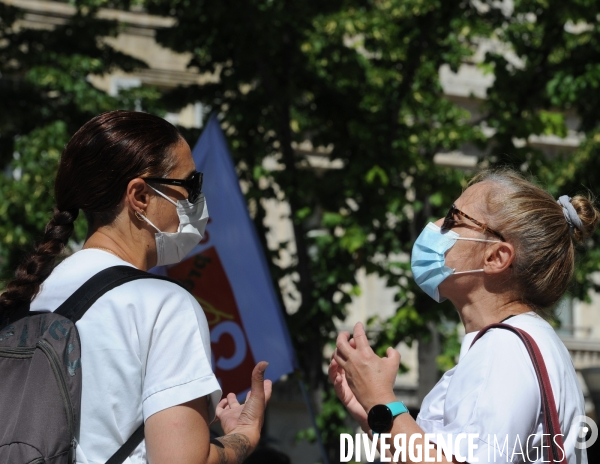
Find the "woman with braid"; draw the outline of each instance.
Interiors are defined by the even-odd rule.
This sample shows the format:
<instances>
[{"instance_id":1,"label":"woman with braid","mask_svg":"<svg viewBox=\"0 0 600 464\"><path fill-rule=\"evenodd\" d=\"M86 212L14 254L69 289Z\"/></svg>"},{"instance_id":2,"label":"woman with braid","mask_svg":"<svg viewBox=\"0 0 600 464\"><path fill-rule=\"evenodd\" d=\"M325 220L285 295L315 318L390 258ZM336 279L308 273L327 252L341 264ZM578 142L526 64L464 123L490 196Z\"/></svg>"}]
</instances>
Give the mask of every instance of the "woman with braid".
<instances>
[{"instance_id":1,"label":"woman with braid","mask_svg":"<svg viewBox=\"0 0 600 464\"><path fill-rule=\"evenodd\" d=\"M101 296L76 324L81 339L82 379L81 421L76 458L79 464L106 462L144 421L145 439L124 462L160 464L239 463L251 453L259 441L265 406L271 392L270 381L263 381L266 362L259 363L253 371L251 397L241 406L232 394L221 401L221 389L211 369L210 339L206 318L196 299L176 283L154 279L140 279L122 285ZM140 112L114 111L97 116L83 126L68 143L62 154L55 183L56 208L42 239L22 262L0 298L0 320L15 320L29 311L53 311L91 277L108 267L127 265L143 270L180 261L201 239L208 217L204 196L201 192L202 173L196 172L189 146L173 126L161 118ZM88 224L88 233L82 249L55 265L73 232L73 225L81 210ZM208 425L216 415L226 434L211 444Z\"/></svg>"}]
</instances>

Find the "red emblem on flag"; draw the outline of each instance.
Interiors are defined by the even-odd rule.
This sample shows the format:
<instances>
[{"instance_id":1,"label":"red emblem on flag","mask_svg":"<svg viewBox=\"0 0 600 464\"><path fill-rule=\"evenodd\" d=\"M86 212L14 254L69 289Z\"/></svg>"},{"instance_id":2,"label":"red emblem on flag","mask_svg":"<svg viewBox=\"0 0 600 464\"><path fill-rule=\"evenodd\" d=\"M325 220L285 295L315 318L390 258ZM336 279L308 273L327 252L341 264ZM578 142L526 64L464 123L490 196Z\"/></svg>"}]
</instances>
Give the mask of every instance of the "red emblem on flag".
<instances>
[{"instance_id":1,"label":"red emblem on flag","mask_svg":"<svg viewBox=\"0 0 600 464\"><path fill-rule=\"evenodd\" d=\"M239 393L249 389L251 384L251 375L255 362L248 343L247 338L236 301L228 278L215 247L211 247L168 269L167 276L181 281L198 301L205 312L211 334L211 345L215 374L221 385L224 395L230 392Z\"/></svg>"}]
</instances>

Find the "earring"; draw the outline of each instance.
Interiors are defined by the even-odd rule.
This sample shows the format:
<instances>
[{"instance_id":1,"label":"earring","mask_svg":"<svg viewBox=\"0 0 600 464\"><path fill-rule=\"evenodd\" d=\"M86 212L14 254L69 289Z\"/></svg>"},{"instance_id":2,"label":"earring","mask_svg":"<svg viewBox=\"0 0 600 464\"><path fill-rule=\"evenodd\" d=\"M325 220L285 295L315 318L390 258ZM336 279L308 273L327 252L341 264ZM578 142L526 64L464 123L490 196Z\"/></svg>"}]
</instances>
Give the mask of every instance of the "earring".
<instances>
[{"instance_id":1,"label":"earring","mask_svg":"<svg viewBox=\"0 0 600 464\"><path fill-rule=\"evenodd\" d=\"M136 210L134 213L137 219L143 222L145 222L145 213L143 212L141 213Z\"/></svg>"}]
</instances>

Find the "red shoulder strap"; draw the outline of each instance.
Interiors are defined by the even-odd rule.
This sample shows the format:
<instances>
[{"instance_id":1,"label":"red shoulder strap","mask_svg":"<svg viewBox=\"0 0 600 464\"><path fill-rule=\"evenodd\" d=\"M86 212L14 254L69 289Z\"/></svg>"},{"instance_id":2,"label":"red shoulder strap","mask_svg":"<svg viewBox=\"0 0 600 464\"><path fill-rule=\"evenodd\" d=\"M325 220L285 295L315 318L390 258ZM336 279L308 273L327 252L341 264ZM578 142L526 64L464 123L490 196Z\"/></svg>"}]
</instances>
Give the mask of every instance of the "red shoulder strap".
<instances>
[{"instance_id":1,"label":"red shoulder strap","mask_svg":"<svg viewBox=\"0 0 600 464\"><path fill-rule=\"evenodd\" d=\"M507 324L497 323L488 326L479 331L472 343L470 347L490 329L495 328L506 329L516 334L524 344L531 358L538 380L540 388L541 400L544 419L544 438L547 446L550 450L552 462L556 463L567 464L562 432L561 434L559 419L550 381L545 363L538 346L532 337L525 331Z\"/></svg>"}]
</instances>

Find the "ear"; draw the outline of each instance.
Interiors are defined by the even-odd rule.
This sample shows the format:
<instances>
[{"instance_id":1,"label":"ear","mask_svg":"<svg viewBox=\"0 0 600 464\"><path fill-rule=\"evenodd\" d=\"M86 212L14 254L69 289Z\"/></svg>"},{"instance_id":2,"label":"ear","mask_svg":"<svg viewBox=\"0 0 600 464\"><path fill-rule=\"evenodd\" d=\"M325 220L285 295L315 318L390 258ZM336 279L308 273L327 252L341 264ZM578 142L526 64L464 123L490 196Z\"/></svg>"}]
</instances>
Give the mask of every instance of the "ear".
<instances>
[{"instance_id":1,"label":"ear","mask_svg":"<svg viewBox=\"0 0 600 464\"><path fill-rule=\"evenodd\" d=\"M512 244L505 242L499 242L493 244L487 248L484 254L484 262L483 266L485 274L499 274L511 267L515 257L515 250Z\"/></svg>"},{"instance_id":2,"label":"ear","mask_svg":"<svg viewBox=\"0 0 600 464\"><path fill-rule=\"evenodd\" d=\"M128 183L125 196L125 204L130 210L130 214L137 212L145 215L147 210L150 198L150 192L148 186L144 180L140 178L135 178Z\"/></svg>"}]
</instances>

